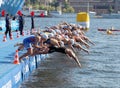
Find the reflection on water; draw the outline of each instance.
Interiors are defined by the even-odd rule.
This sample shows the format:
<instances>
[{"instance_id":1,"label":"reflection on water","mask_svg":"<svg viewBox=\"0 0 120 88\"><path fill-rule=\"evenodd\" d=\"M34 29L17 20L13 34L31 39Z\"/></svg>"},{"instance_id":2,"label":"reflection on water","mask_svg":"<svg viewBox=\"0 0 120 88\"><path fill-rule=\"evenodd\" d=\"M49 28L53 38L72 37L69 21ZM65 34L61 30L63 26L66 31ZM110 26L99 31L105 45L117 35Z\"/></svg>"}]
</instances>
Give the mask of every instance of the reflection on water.
<instances>
[{"instance_id":1,"label":"reflection on water","mask_svg":"<svg viewBox=\"0 0 120 88\"><path fill-rule=\"evenodd\" d=\"M97 31L97 28L100 27L107 28L113 25L118 28L119 28L118 23L120 23L120 20L116 19L91 19L91 27L89 31L85 34L97 45L93 46L91 45L90 49L90 54L87 54L81 51L76 53L82 65L82 68L79 68L74 61L75 60L70 60L63 54L53 53L55 54L50 54L50 56L46 59L42 61L38 69L35 70L31 75L28 80L21 85L21 88L54 88L67 88L82 87L89 88L87 87L97 88L106 87L113 88L120 87L120 83L119 85L120 79L120 53L119 55L120 50L119 45L120 47L120 35L116 35L112 36L113 35L107 35ZM49 23L46 25L56 24L60 22L62 20L64 20L68 22L75 23L75 19L73 18L69 19L57 18L46 18L41 20L36 18L39 22L42 27L47 26L45 25L47 22ZM50 20L52 22L48 22Z\"/></svg>"}]
</instances>

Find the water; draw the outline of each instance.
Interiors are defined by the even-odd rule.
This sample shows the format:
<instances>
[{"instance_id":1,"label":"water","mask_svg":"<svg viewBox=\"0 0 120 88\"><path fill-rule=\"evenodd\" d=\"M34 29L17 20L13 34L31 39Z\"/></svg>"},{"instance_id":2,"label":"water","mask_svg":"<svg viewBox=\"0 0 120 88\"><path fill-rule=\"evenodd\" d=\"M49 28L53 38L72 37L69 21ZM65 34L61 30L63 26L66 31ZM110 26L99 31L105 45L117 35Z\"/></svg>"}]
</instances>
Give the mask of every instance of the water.
<instances>
[{"instance_id":1,"label":"water","mask_svg":"<svg viewBox=\"0 0 120 88\"><path fill-rule=\"evenodd\" d=\"M89 55L83 52L77 52L77 56L78 56L80 61L82 65L82 68L80 68L75 64L73 60L69 60L65 55L56 53L52 54L50 54L48 58L41 62L41 63L38 69L35 70L31 75L28 80L24 82L21 86L21 88L54 88L67 88L82 87L86 88L90 87L94 88L109 87L115 88L120 87L120 53L119 55L120 50L119 45L120 47L120 35L119 31L114 33L118 35L106 35L106 33L101 32L97 31L97 28L109 28L113 25L116 29L120 29L119 22L120 24L120 19L91 19L90 26L90 30L86 32L86 34L95 44L95 46L91 46L89 50L90 50L90 54ZM57 24L62 21L66 21L70 23L76 23L76 19L72 17L65 17L63 18L35 18L36 22L35 26L39 28L44 28L45 26L49 26ZM30 18L26 18L27 22L26 23L26 28L28 29L31 27L29 26L28 28Z\"/></svg>"}]
</instances>

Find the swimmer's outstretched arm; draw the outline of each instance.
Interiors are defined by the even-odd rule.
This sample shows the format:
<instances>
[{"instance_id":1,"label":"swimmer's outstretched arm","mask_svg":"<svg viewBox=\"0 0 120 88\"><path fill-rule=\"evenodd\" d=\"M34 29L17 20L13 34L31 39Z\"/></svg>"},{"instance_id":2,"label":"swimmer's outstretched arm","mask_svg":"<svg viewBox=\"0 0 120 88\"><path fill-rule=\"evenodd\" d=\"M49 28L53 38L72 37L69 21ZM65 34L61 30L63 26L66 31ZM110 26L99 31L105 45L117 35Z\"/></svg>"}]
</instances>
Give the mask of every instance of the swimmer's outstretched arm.
<instances>
[{"instance_id":1,"label":"swimmer's outstretched arm","mask_svg":"<svg viewBox=\"0 0 120 88\"><path fill-rule=\"evenodd\" d=\"M74 46L79 49L81 49L89 54L89 51L88 50L83 48L80 44L76 43Z\"/></svg>"},{"instance_id":2,"label":"swimmer's outstretched arm","mask_svg":"<svg viewBox=\"0 0 120 88\"><path fill-rule=\"evenodd\" d=\"M74 58L74 59L77 63L80 68L81 66L81 65L76 55Z\"/></svg>"},{"instance_id":3,"label":"swimmer's outstretched arm","mask_svg":"<svg viewBox=\"0 0 120 88\"><path fill-rule=\"evenodd\" d=\"M72 59L69 57L71 57L75 60L79 67L81 67L81 65L77 57L73 51L69 49L66 49L65 51L67 56L68 56L69 59Z\"/></svg>"},{"instance_id":4,"label":"swimmer's outstretched arm","mask_svg":"<svg viewBox=\"0 0 120 88\"><path fill-rule=\"evenodd\" d=\"M87 41L93 45L95 45L88 37L84 36L85 40Z\"/></svg>"},{"instance_id":5,"label":"swimmer's outstretched arm","mask_svg":"<svg viewBox=\"0 0 120 88\"><path fill-rule=\"evenodd\" d=\"M88 48L90 47L88 43L87 43L81 38L78 39Z\"/></svg>"}]
</instances>

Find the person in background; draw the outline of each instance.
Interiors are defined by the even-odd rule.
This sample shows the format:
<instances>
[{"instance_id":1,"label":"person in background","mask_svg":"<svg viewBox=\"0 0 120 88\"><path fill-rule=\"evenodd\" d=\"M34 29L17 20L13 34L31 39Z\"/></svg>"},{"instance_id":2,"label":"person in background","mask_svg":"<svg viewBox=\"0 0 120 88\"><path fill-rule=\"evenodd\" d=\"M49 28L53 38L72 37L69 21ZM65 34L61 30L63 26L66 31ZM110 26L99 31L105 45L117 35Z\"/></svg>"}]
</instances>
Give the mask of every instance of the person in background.
<instances>
[{"instance_id":1,"label":"person in background","mask_svg":"<svg viewBox=\"0 0 120 88\"><path fill-rule=\"evenodd\" d=\"M33 28L34 30L34 16L31 16L31 33Z\"/></svg>"},{"instance_id":2,"label":"person in background","mask_svg":"<svg viewBox=\"0 0 120 88\"><path fill-rule=\"evenodd\" d=\"M30 29L31 35L34 28L34 11L33 11L29 14L31 14L31 31Z\"/></svg>"},{"instance_id":3,"label":"person in background","mask_svg":"<svg viewBox=\"0 0 120 88\"><path fill-rule=\"evenodd\" d=\"M24 34L23 33L24 24L25 22L24 21L23 14L20 14L18 19L19 21L19 27L20 35Z\"/></svg>"},{"instance_id":4,"label":"person in background","mask_svg":"<svg viewBox=\"0 0 120 88\"><path fill-rule=\"evenodd\" d=\"M10 17L8 13L7 12L5 19L5 25L6 29L5 34L7 38L8 31L9 33L9 38L11 38L11 26Z\"/></svg>"}]
</instances>

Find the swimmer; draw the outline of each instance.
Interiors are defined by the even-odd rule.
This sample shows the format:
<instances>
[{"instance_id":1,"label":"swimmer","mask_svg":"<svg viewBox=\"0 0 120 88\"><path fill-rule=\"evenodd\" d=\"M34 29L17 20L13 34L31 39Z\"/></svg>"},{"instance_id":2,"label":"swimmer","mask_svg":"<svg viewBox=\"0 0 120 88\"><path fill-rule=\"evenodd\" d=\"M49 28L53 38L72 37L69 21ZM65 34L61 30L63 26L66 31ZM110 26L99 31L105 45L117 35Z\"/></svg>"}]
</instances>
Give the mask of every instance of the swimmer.
<instances>
[{"instance_id":1,"label":"swimmer","mask_svg":"<svg viewBox=\"0 0 120 88\"><path fill-rule=\"evenodd\" d=\"M41 37L37 35L33 36L31 36L24 39L23 42L24 43L18 43L13 46L20 46L18 47L18 51L19 51L23 49L26 49L27 51L27 52L20 56L19 59L20 60L25 57L29 55L32 56L33 55L33 51L34 47L38 48L38 45L37 44L41 41ZM40 47L39 46L39 48L40 48Z\"/></svg>"}]
</instances>

